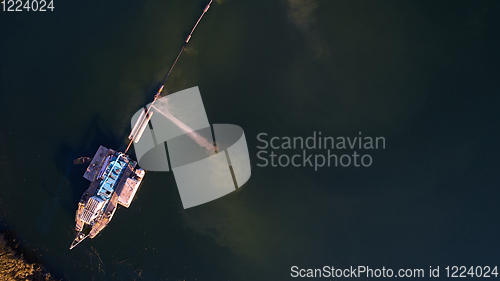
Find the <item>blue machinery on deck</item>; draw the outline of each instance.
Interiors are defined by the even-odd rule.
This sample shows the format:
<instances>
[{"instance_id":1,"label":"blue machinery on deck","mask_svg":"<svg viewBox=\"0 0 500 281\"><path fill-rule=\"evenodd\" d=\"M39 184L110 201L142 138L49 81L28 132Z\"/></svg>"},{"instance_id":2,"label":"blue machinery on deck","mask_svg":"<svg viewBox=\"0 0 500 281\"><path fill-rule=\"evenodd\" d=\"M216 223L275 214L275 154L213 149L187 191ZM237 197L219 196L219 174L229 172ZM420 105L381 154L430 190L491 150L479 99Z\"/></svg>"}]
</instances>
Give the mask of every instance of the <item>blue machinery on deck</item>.
<instances>
[{"instance_id":1,"label":"blue machinery on deck","mask_svg":"<svg viewBox=\"0 0 500 281\"><path fill-rule=\"evenodd\" d=\"M210 6L212 0L206 7L188 36L162 84L148 110L144 112L133 127L129 136L130 142L124 153L118 152L101 146L92 159L84 175L91 183L89 187L81 197L76 214L75 220L76 224L75 229L78 232L70 247L71 250L88 237L93 238L110 222L118 206L121 205L128 208L134 197L140 185L145 174L143 169L135 168L138 163L131 159L126 154L132 142L137 142L142 135L153 113L150 109L152 108L153 104L160 96L166 82L185 47L190 40L195 29ZM82 158L75 163L84 162Z\"/></svg>"}]
</instances>

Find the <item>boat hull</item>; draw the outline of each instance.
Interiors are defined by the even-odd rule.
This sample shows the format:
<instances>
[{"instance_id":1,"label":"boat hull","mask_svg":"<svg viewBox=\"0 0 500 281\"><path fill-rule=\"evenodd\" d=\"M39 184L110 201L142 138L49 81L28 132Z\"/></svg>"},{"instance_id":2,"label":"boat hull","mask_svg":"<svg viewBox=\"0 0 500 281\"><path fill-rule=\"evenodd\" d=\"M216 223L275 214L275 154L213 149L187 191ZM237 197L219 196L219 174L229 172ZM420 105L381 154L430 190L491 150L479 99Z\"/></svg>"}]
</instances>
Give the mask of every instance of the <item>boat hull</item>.
<instances>
[{"instance_id":1,"label":"boat hull","mask_svg":"<svg viewBox=\"0 0 500 281\"><path fill-rule=\"evenodd\" d=\"M97 151L86 171L83 177L91 181L89 187L83 194L78 204L75 218L76 224L75 229L77 233L70 249L75 247L88 237L93 238L103 230L109 224L119 204L128 208L133 200L142 182L145 172L143 169L136 168L137 162L133 160L127 155L101 146Z\"/></svg>"}]
</instances>

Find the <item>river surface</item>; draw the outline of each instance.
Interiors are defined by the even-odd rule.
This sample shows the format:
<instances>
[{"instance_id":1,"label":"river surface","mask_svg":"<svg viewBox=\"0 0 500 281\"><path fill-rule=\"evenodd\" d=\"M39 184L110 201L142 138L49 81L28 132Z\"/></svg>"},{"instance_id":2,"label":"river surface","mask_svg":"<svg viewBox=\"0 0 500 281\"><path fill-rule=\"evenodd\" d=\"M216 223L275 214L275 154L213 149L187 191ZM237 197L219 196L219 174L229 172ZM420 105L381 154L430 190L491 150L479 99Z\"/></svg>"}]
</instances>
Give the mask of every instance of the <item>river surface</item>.
<instances>
[{"instance_id":1,"label":"river surface","mask_svg":"<svg viewBox=\"0 0 500 281\"><path fill-rule=\"evenodd\" d=\"M362 265L378 268L424 268L453 265L500 265L500 234L499 119L499 2L490 1L299 1L252 1L216 0L199 25L167 83L164 95L199 85L209 122L237 124L245 130L252 167L252 178L239 190L218 200L184 211L172 173L148 172L132 206L118 209L111 224L97 237L69 250L74 234L74 219L78 200L90 183L83 178L84 165L72 166L72 160L81 156L93 156L99 145L124 150L132 115L152 98L207 1L54 1L54 12L0 12L0 212L3 222L49 271L63 280L291 280L291 267L320 268L326 265L341 268ZM335 137L385 137L385 149L357 150L361 154L370 154L373 160L371 167L292 167L260 167L258 134L307 138L315 133ZM302 150L276 149L276 154L303 154ZM311 154L327 153L319 149L306 151ZM340 155L354 151L331 151Z\"/></svg>"}]
</instances>

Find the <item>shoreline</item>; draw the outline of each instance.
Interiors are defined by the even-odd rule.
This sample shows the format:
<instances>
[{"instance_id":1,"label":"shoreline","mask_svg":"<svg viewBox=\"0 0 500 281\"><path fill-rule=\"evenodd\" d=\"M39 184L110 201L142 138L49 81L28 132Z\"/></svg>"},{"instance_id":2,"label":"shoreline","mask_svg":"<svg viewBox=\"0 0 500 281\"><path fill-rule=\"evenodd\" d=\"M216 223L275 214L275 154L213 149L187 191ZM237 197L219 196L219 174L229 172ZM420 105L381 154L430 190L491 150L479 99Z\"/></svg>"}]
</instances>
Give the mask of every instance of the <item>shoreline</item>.
<instances>
[{"instance_id":1,"label":"shoreline","mask_svg":"<svg viewBox=\"0 0 500 281\"><path fill-rule=\"evenodd\" d=\"M16 240L15 235L10 231L0 231L0 270L1 280L24 280L47 281L54 281L53 276L48 272L45 269L39 261L35 258L33 253L24 248L20 242Z\"/></svg>"}]
</instances>

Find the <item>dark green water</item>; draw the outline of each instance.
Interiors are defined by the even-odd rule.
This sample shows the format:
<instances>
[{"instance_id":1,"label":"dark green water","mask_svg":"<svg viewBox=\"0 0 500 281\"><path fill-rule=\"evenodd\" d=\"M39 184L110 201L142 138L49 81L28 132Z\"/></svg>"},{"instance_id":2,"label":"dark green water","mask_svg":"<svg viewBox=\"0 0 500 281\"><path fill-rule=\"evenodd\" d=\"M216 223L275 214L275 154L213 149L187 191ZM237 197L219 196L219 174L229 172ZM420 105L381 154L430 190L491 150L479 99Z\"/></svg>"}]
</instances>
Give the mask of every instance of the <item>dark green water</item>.
<instances>
[{"instance_id":1,"label":"dark green water","mask_svg":"<svg viewBox=\"0 0 500 281\"><path fill-rule=\"evenodd\" d=\"M242 190L196 208L183 210L172 173L148 173L136 199L129 209L119 208L111 224L94 240L86 241L70 252L76 204L89 183L82 177L85 167L70 165L74 158L93 155L100 144L117 149L125 147L132 115L153 96L206 1L55 1L55 12L0 12L0 209L3 221L52 273L67 280L290 280L290 266L308 267L366 265L373 267L410 268L455 265L500 265L499 247L499 145L499 3L492 1L249 1L223 0L215 2L201 22L166 86L168 93L199 85L210 123L235 123L245 130L252 162L252 177ZM386 149L371 152L374 162L370 168L285 168L257 167L257 134L265 132L272 136L310 136L314 130L330 136L356 136L360 131L365 135L386 137Z\"/></svg>"}]
</instances>

